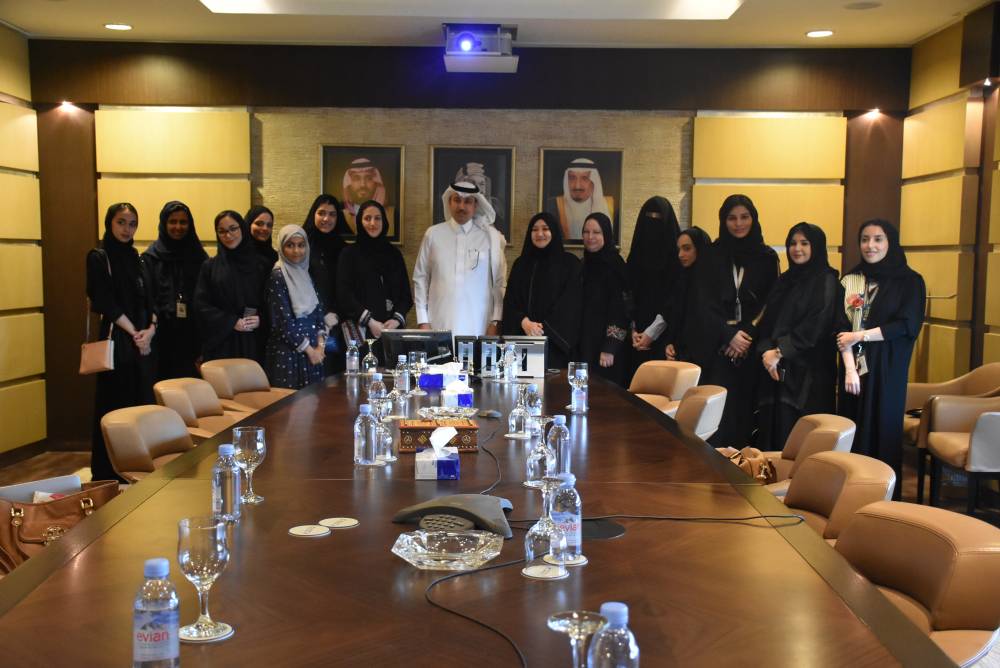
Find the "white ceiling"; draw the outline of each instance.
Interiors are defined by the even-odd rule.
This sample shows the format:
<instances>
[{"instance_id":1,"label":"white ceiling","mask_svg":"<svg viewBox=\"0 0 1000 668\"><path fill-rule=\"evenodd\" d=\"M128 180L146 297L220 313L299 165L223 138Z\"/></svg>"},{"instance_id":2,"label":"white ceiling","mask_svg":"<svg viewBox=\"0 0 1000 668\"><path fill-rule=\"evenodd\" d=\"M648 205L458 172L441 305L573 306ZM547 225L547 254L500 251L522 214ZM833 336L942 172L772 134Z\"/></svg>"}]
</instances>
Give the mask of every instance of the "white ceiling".
<instances>
[{"instance_id":1,"label":"white ceiling","mask_svg":"<svg viewBox=\"0 0 1000 668\"><path fill-rule=\"evenodd\" d=\"M132 41L439 46L442 42L441 22L467 20L511 23L518 25L517 46L660 47L841 47L908 46L985 4L987 0L884 0L875 9L851 10L844 6L858 3L851 0L744 0L728 20L649 20L652 0L605 0L580 4L580 0L534 0L509 3L497 0L371 0L373 17L357 15L363 5L357 0L245 0L259 10L271 11L280 6L312 7L313 15L211 13L199 0L0 0L0 20L32 37ZM822 28L834 30L834 37L818 40L804 37L805 31ZM102 27L107 22L122 22L135 26L131 32L112 32ZM579 18L581 10L589 9L588 17L604 15L607 7L614 7L619 18ZM497 8L515 7L504 14L489 16ZM658 0L665 5L683 4L684 0ZM466 7L461 16L452 14L458 6ZM732 0L700 0L732 4ZM564 15L565 19L541 18Z\"/></svg>"}]
</instances>

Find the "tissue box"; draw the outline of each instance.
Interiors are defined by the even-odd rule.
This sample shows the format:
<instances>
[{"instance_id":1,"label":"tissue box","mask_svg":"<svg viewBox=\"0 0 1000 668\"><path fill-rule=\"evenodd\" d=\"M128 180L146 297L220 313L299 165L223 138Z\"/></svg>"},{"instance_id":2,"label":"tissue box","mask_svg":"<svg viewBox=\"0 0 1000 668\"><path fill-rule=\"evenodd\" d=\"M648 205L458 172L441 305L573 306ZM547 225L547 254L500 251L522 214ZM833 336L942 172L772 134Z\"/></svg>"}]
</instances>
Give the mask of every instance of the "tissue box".
<instances>
[{"instance_id":1,"label":"tissue box","mask_svg":"<svg viewBox=\"0 0 1000 668\"><path fill-rule=\"evenodd\" d=\"M437 458L433 448L429 447L417 452L415 459L415 480L460 480L460 461L457 448L451 447L444 447L445 457Z\"/></svg>"},{"instance_id":2,"label":"tissue box","mask_svg":"<svg viewBox=\"0 0 1000 668\"><path fill-rule=\"evenodd\" d=\"M444 375L440 373L425 373L420 376L419 383L420 388L426 391L440 390L444 385Z\"/></svg>"},{"instance_id":3,"label":"tissue box","mask_svg":"<svg viewBox=\"0 0 1000 668\"><path fill-rule=\"evenodd\" d=\"M399 420L400 437L399 452L415 452L430 445L430 435L437 427L454 427L459 433L449 441L448 445L457 448L457 452L470 452L478 450L478 425L470 419L441 419L437 420Z\"/></svg>"},{"instance_id":4,"label":"tissue box","mask_svg":"<svg viewBox=\"0 0 1000 668\"><path fill-rule=\"evenodd\" d=\"M441 407L473 407L473 393L471 389L464 391L454 391L446 389L441 391Z\"/></svg>"}]
</instances>

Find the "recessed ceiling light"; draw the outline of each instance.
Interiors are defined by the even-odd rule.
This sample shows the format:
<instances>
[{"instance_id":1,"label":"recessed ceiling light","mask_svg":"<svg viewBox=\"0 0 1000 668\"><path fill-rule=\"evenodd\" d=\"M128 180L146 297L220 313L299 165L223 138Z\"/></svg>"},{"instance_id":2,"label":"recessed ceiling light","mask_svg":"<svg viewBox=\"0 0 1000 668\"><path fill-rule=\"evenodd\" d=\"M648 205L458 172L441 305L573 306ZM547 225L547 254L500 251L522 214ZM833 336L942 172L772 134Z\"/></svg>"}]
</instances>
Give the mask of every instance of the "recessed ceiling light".
<instances>
[{"instance_id":1,"label":"recessed ceiling light","mask_svg":"<svg viewBox=\"0 0 1000 668\"><path fill-rule=\"evenodd\" d=\"M106 29L118 31L128 31L132 30L132 26L128 24L120 23L108 23L103 25Z\"/></svg>"},{"instance_id":2,"label":"recessed ceiling light","mask_svg":"<svg viewBox=\"0 0 1000 668\"><path fill-rule=\"evenodd\" d=\"M826 29L819 30L813 30L806 33L806 36L810 38L822 38L829 37L833 35L833 31Z\"/></svg>"},{"instance_id":3,"label":"recessed ceiling light","mask_svg":"<svg viewBox=\"0 0 1000 668\"><path fill-rule=\"evenodd\" d=\"M881 6L883 2L871 1L859 1L855 2L850 2L844 5L844 9L851 10L867 10L877 8Z\"/></svg>"}]
</instances>

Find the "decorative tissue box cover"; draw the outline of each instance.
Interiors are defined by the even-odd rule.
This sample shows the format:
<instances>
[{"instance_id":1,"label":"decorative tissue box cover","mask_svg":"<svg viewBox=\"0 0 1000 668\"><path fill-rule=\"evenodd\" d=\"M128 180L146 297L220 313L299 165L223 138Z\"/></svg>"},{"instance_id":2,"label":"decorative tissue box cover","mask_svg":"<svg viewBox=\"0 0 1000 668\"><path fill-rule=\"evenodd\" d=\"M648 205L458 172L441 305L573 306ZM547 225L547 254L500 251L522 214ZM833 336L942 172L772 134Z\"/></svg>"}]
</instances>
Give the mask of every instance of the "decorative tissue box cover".
<instances>
[{"instance_id":1,"label":"decorative tissue box cover","mask_svg":"<svg viewBox=\"0 0 1000 668\"><path fill-rule=\"evenodd\" d=\"M443 448L446 452L445 457L437 458L432 446L417 452L415 459L415 480L460 480L460 460L457 449L453 447Z\"/></svg>"},{"instance_id":2,"label":"decorative tissue box cover","mask_svg":"<svg viewBox=\"0 0 1000 668\"><path fill-rule=\"evenodd\" d=\"M399 451L404 452L415 452L423 448L430 447L430 435L437 427L453 427L459 433L446 445L457 448L458 452L472 452L478 450L478 426L474 421L467 419L439 419L437 420L401 420L399 424L400 432L400 440Z\"/></svg>"}]
</instances>

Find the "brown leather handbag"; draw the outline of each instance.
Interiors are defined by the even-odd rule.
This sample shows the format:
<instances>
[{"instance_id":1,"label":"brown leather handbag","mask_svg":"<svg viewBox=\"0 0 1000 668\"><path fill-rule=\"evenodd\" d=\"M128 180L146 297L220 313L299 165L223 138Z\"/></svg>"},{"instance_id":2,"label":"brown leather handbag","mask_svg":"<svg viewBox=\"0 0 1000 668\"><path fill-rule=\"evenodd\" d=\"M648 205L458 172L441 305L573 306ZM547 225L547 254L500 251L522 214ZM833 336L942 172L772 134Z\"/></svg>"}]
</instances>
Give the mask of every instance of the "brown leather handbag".
<instances>
[{"instance_id":1,"label":"brown leather handbag","mask_svg":"<svg viewBox=\"0 0 1000 668\"><path fill-rule=\"evenodd\" d=\"M756 481L762 484L769 484L776 481L776 471L772 462L766 458L758 448L746 447L740 450L730 447L717 448L718 452L728 459Z\"/></svg>"},{"instance_id":2,"label":"brown leather handbag","mask_svg":"<svg viewBox=\"0 0 1000 668\"><path fill-rule=\"evenodd\" d=\"M0 573L7 574L28 558L38 553L46 546L64 535L82 520L118 495L118 481L97 481L83 484L81 491L42 503L29 503L15 502L0 498Z\"/></svg>"}]
</instances>

